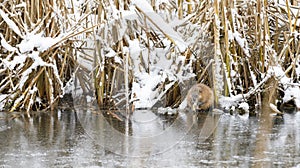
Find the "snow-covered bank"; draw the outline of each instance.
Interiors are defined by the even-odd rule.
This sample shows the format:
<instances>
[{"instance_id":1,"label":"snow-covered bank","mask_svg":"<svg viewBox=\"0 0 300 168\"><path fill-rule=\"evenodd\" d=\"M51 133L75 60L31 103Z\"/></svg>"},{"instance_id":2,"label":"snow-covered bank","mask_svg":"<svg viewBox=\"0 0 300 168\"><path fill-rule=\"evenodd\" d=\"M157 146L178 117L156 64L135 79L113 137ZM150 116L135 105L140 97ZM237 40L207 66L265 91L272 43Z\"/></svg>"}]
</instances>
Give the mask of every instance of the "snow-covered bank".
<instances>
[{"instance_id":1,"label":"snow-covered bank","mask_svg":"<svg viewBox=\"0 0 300 168\"><path fill-rule=\"evenodd\" d=\"M271 3L258 5L253 1L238 1L233 4L207 0L196 3L188 3L180 4L174 1L150 1L144 0L95 2L80 0L64 4L57 0L52 4L46 1L40 1L41 7L48 6L49 11L44 11L40 14L34 10L29 10L30 6L29 2L25 1L21 4L9 4L6 0L0 11L0 24L1 56L0 60L1 74L1 84L0 89L6 97L3 102L11 111L20 108L48 108L63 95L71 77L76 76L74 83L79 83L83 90L82 94L89 93L95 93L99 104L104 103L113 98L116 104L124 106L122 101L126 100L126 106L132 105L136 108L150 108L158 104L162 106L172 106L164 102L182 101L189 86L182 86L187 83L190 85L197 82L202 82L212 87L219 104L228 109L232 107L241 108L247 111L261 100L260 93L265 91L265 84L271 76L275 78L285 95L281 97L284 103L293 98L299 108L299 88L300 72L298 40L299 34L293 25L298 23L292 23L296 18L288 13L298 8L292 5L292 9L281 1L279 8L284 9L282 13L278 13L278 7ZM29 13L28 18L24 20L22 11ZM180 108L184 108L184 102L176 103L176 108L181 103ZM249 99L254 100L248 105Z\"/></svg>"},{"instance_id":2,"label":"snow-covered bank","mask_svg":"<svg viewBox=\"0 0 300 168\"><path fill-rule=\"evenodd\" d=\"M275 79L282 88L278 88L274 89L276 90L280 89L283 93L283 97L279 97L282 95L277 95L278 99L282 99L283 103L290 102L288 101L294 100L295 104L299 110L300 108L300 84L298 83L294 83L292 78L287 77L286 73L283 71L282 67L277 65L278 66L273 66L269 68L269 70L266 74L265 78L251 90L248 93L235 95L236 96L226 97L222 96L220 99L220 106L228 110L230 109L233 110L236 108L241 108L247 111L249 110L249 105L247 101L250 96L264 91L263 89L264 85L269 78L270 80L270 77L275 77ZM271 88L267 88L265 89L269 89Z\"/></svg>"}]
</instances>

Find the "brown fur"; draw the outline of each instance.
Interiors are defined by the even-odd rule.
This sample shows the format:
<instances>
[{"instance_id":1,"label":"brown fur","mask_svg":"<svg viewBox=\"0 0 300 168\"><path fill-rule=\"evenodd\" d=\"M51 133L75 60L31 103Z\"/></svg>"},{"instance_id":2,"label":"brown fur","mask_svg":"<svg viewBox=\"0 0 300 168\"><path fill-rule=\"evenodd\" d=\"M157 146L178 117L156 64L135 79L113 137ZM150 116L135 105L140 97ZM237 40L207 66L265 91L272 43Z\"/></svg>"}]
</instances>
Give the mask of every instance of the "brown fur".
<instances>
[{"instance_id":1,"label":"brown fur","mask_svg":"<svg viewBox=\"0 0 300 168\"><path fill-rule=\"evenodd\" d=\"M209 87L204 84L194 84L196 85L192 86L188 92L187 97L187 103L188 107L194 110L207 110L211 107L213 106L214 100L214 96L212 91Z\"/></svg>"}]
</instances>

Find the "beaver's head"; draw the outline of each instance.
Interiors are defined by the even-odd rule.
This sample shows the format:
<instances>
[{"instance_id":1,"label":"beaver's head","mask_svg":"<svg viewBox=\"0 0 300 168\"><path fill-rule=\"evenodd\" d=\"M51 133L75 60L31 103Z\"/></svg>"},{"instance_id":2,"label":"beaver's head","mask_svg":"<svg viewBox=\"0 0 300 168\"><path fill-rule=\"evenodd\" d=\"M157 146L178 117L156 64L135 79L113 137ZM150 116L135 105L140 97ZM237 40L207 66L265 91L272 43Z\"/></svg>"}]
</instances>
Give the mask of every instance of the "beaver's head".
<instances>
[{"instance_id":1,"label":"beaver's head","mask_svg":"<svg viewBox=\"0 0 300 168\"><path fill-rule=\"evenodd\" d=\"M203 84L195 84L189 91L187 97L188 104L190 108L194 111L199 110L206 110L212 106L213 104L213 94L211 89L207 86Z\"/></svg>"}]
</instances>

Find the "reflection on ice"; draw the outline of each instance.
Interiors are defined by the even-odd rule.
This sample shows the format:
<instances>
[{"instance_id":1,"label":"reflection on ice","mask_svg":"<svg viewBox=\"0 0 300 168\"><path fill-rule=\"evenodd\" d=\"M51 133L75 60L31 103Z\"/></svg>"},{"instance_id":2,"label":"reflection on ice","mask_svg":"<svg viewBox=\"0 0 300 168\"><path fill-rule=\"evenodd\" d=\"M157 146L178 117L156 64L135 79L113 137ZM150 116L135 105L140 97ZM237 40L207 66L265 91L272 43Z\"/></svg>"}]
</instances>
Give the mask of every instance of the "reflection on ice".
<instances>
[{"instance_id":1,"label":"reflection on ice","mask_svg":"<svg viewBox=\"0 0 300 168\"><path fill-rule=\"evenodd\" d=\"M169 115L160 114L155 111L145 110L135 111L128 124L130 134L124 134L124 121L122 116L117 119L105 113L88 109L76 109L76 112L69 110L64 110L57 112L49 112L37 114L32 114L30 118L20 114L1 113L0 124L6 123L10 128L0 131L0 167L14 167L20 165L34 167L73 167L145 167L149 166L154 167L253 167L261 165L285 167L297 167L300 163L300 114L285 114L282 122L274 124L274 121L263 118L243 118L226 114L219 114L203 113L196 115L189 112L181 111L177 114Z\"/></svg>"}]
</instances>

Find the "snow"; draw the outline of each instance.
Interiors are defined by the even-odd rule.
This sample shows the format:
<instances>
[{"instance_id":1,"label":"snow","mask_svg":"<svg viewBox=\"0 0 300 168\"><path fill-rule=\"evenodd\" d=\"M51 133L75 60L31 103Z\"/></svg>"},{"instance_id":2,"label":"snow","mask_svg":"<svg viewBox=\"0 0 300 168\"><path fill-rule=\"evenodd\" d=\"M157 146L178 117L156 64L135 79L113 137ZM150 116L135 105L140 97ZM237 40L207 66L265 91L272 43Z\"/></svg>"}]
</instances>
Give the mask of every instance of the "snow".
<instances>
[{"instance_id":1,"label":"snow","mask_svg":"<svg viewBox=\"0 0 300 168\"><path fill-rule=\"evenodd\" d=\"M244 54L248 57L250 57L250 54L248 44L246 39L242 37L242 35L238 32L234 32L233 35L234 38L242 49L243 49Z\"/></svg>"},{"instance_id":2,"label":"snow","mask_svg":"<svg viewBox=\"0 0 300 168\"><path fill-rule=\"evenodd\" d=\"M274 75L280 82L283 86L284 92L283 102L286 102L292 99L294 99L295 102L298 108L300 108L300 87L298 83L293 83L293 79L286 76L286 75L281 66L277 65L278 66L274 66L270 67L268 72L270 75ZM297 74L297 71L296 72Z\"/></svg>"},{"instance_id":3,"label":"snow","mask_svg":"<svg viewBox=\"0 0 300 168\"><path fill-rule=\"evenodd\" d=\"M98 26L109 36L112 27L118 20L121 23L117 26L117 34L113 37L107 37L107 39L111 38L112 44L122 39L126 36L127 26L125 21L132 20L146 21L148 28L155 31L160 35L164 35L165 39L161 42L170 45L172 41L177 47L178 51L174 55L170 55L167 48L156 48L150 43L149 49L143 47L138 39L130 40L127 39L129 43L129 47L124 47L123 52L127 57L129 52L130 59L126 61L119 57L115 51L108 47L108 51L103 55L108 58L114 58L115 62L121 65L125 65L126 75L128 75L128 70L133 70L134 76L132 87L132 93L137 96L129 100L133 102L136 108L151 108L159 101L169 88L170 88L177 82L181 82L192 79L195 75L188 70L192 65L182 65L186 58L179 53L185 51L189 44L194 42L186 42L180 34L174 30L174 27L184 22L184 20L174 20L169 24L157 13L153 11L152 7L147 0L132 0L132 5L129 10L117 10L114 5L110 5L110 9L104 9L110 11L107 13L109 20L106 27L102 25ZM15 89L24 89L24 86L28 79L30 74L39 67L52 67L56 81L49 81L50 85L54 82L58 81L62 90L66 90L61 82L55 60L50 60L51 64L46 62L38 55L62 41L67 35L62 34L56 38L46 37L43 33L29 32L21 32L16 23L10 18L11 16L0 9L0 15L7 24L22 40L17 46L11 46L0 33L1 46L9 52L12 52L17 55L8 55L5 59L1 59L5 68L15 71L20 69L28 57L34 63L21 74L19 83ZM285 95L283 99L285 101L295 99L296 104L300 109L300 92L299 85L294 84L292 79L287 77L284 71L280 65L270 66L265 78L261 81L257 81L255 74L251 71L250 73L255 87L246 94L232 95L228 97L221 96L219 100L222 107L228 109L236 107L249 111L249 104L244 102L247 97L254 94L270 76L275 76L284 87ZM233 18L233 24L234 28L228 32L229 40L235 40L242 49L247 57L251 57L247 40L237 29L239 22ZM215 60L217 75L221 73L222 62L219 60ZM85 1L81 0L74 2L78 9ZM222 91L223 83L221 82L215 86L217 90ZM1 102L7 95L0 95L0 110L4 106ZM183 110L186 106L186 99L181 104L179 108ZM146 19L143 18L134 11L141 10ZM83 18L83 16L78 16L74 14L75 22ZM296 66L296 73L299 77L300 71L300 65ZM218 75L216 81L223 81L223 75ZM234 71L230 71L231 77L235 78L237 73ZM170 1L164 0L158 0L156 5ZM19 7L26 7L26 2L16 5ZM37 91L35 86L28 92L32 93ZM285 7L285 1L280 1L281 7ZM239 15L235 9L231 9L233 14ZM171 81L166 85L162 85L166 80ZM21 101L24 97L19 97L16 102ZM79 62L85 61L82 57L78 59ZM141 35L143 39L147 39L146 35ZM141 65L141 60L145 61L145 65ZM217 20L217 25L220 26L220 20ZM126 63L133 65L127 68ZM298 11L291 11L296 14ZM60 12L55 8L55 12ZM91 19L89 24L93 23ZM134 98L139 101L133 101ZM55 98L51 97L52 101Z\"/></svg>"},{"instance_id":4,"label":"snow","mask_svg":"<svg viewBox=\"0 0 300 168\"><path fill-rule=\"evenodd\" d=\"M214 83L214 85L217 97L218 96L220 96L223 91L224 87L223 76L222 69L222 65L223 65L221 60L220 57L216 57L218 58L214 59L215 63L213 75L215 76L215 79L214 80L218 81Z\"/></svg>"},{"instance_id":5,"label":"snow","mask_svg":"<svg viewBox=\"0 0 300 168\"><path fill-rule=\"evenodd\" d=\"M275 77L280 78L286 75L285 74L285 73L280 65L276 65L278 66L274 66L270 67L268 73L275 76Z\"/></svg>"},{"instance_id":6,"label":"snow","mask_svg":"<svg viewBox=\"0 0 300 168\"><path fill-rule=\"evenodd\" d=\"M245 112L249 112L249 104L245 102L243 102L239 104L239 108L243 109Z\"/></svg>"},{"instance_id":7,"label":"snow","mask_svg":"<svg viewBox=\"0 0 300 168\"><path fill-rule=\"evenodd\" d=\"M222 96L219 98L219 102L222 108L227 109L225 110L229 110L237 106L238 106L239 102L241 102L243 100L244 96L241 94L233 96L230 97Z\"/></svg>"},{"instance_id":8,"label":"snow","mask_svg":"<svg viewBox=\"0 0 300 168\"><path fill-rule=\"evenodd\" d=\"M27 57L22 55L18 55L14 57L12 61L9 61L10 58L9 57L5 59L2 60L5 66L5 68L7 68L11 70L14 70L17 65L20 64L18 65L23 65ZM16 70L18 70L17 68Z\"/></svg>"},{"instance_id":9,"label":"snow","mask_svg":"<svg viewBox=\"0 0 300 168\"><path fill-rule=\"evenodd\" d=\"M104 55L109 58L114 57L118 54L113 50L110 48L108 53Z\"/></svg>"},{"instance_id":10,"label":"snow","mask_svg":"<svg viewBox=\"0 0 300 168\"><path fill-rule=\"evenodd\" d=\"M166 60L160 60L165 63L165 67L156 66L151 67L151 69L150 73L144 72L136 72L135 75L137 81L133 82L132 93L136 94L136 98L140 101L135 101L135 107L138 108L149 108L153 107L156 102L159 101L169 88L170 88L174 85L176 81L183 81L193 77L192 75L184 78L180 76L181 75L176 76L169 70L166 67L171 66L170 60L168 63ZM168 84L163 87L165 88L161 88L163 83L166 79L172 81Z\"/></svg>"},{"instance_id":11,"label":"snow","mask_svg":"<svg viewBox=\"0 0 300 168\"><path fill-rule=\"evenodd\" d=\"M129 49L130 55L131 55L136 58L140 55L139 54L142 50L141 46L140 48L140 43L138 39L133 39L135 40L129 40Z\"/></svg>"},{"instance_id":12,"label":"snow","mask_svg":"<svg viewBox=\"0 0 300 168\"><path fill-rule=\"evenodd\" d=\"M150 108L154 106L156 102L162 99L162 97L166 92L166 91L174 85L176 81L183 81L188 80L194 77L193 73L188 75L183 75L181 71L180 72L176 74L174 69L172 69L172 59L169 60L164 57L166 56L162 56L160 60L158 60L158 63L150 67L150 72L148 73L144 71L143 72L139 72L139 70L135 69L135 74L134 75L137 80L133 82L132 93L136 94L136 98L140 101L135 101L135 107L138 108ZM163 87L165 88L161 88L163 83L167 79L171 82ZM138 60L135 60L135 67L139 65ZM170 67L170 69L167 68ZM183 105L182 108L184 108Z\"/></svg>"},{"instance_id":13,"label":"snow","mask_svg":"<svg viewBox=\"0 0 300 168\"><path fill-rule=\"evenodd\" d=\"M296 71L295 69L297 76L300 76L300 65L298 65L300 64L296 65Z\"/></svg>"},{"instance_id":14,"label":"snow","mask_svg":"<svg viewBox=\"0 0 300 168\"><path fill-rule=\"evenodd\" d=\"M176 43L175 44L179 49L183 53L186 49L188 45L186 43L178 33L167 23L163 20L160 15L154 12L151 5L145 0L133 0L132 3L136 5L138 8L142 10L154 25L152 25L153 29L155 27L159 29L169 37L169 40L174 40L172 41Z\"/></svg>"},{"instance_id":15,"label":"snow","mask_svg":"<svg viewBox=\"0 0 300 168\"><path fill-rule=\"evenodd\" d=\"M39 58L39 52L31 52L33 53L29 54L28 53L28 58L31 58L33 60L33 64L27 69L22 73L22 76L19 83L19 89L21 89L22 90L24 85L28 78L30 73L37 69L37 67L44 67L42 66L52 67L54 71L54 75L59 79L58 71L57 70L56 66L55 66L52 64L47 63L42 60L40 56ZM26 58L27 56L25 55L21 55L21 58Z\"/></svg>"},{"instance_id":16,"label":"snow","mask_svg":"<svg viewBox=\"0 0 300 168\"><path fill-rule=\"evenodd\" d=\"M21 2L21 3L16 5L16 8L23 8L21 7L25 8L26 6L26 2Z\"/></svg>"},{"instance_id":17,"label":"snow","mask_svg":"<svg viewBox=\"0 0 300 168\"><path fill-rule=\"evenodd\" d=\"M177 110L175 109L173 109L169 107L165 108L160 107L157 109L157 113L160 114L166 114L170 115L178 113L177 112Z\"/></svg>"},{"instance_id":18,"label":"snow","mask_svg":"<svg viewBox=\"0 0 300 168\"><path fill-rule=\"evenodd\" d=\"M283 102L286 102L292 99L294 99L296 104L299 109L300 107L300 90L299 86L295 87L289 87L285 90L285 94L283 98Z\"/></svg>"},{"instance_id":19,"label":"snow","mask_svg":"<svg viewBox=\"0 0 300 168\"><path fill-rule=\"evenodd\" d=\"M0 34L1 44L2 48L3 47L8 51L13 52L17 50L16 48L11 46L5 39L2 34Z\"/></svg>"},{"instance_id":20,"label":"snow","mask_svg":"<svg viewBox=\"0 0 300 168\"><path fill-rule=\"evenodd\" d=\"M270 66L266 75L259 83L254 86L256 87L248 92L248 93L244 94L240 94L233 96L229 97L221 96L219 100L221 106L224 108L229 110L230 108L237 107L241 108L248 112L249 109L249 104L242 102L246 99L256 91L261 86L272 76L274 76L284 87L284 94L283 101L286 102L292 99L294 99L298 108L300 108L300 89L299 84L295 84L291 82L294 81L290 78L288 78L280 65L276 65L274 66Z\"/></svg>"},{"instance_id":21,"label":"snow","mask_svg":"<svg viewBox=\"0 0 300 168\"><path fill-rule=\"evenodd\" d=\"M134 82L132 88L132 92L136 94L136 97L140 100L135 102L135 107L138 108L151 108L155 103L156 102L155 99L157 99L159 95L159 93L154 91L155 87L159 84L161 83L166 79L161 76L158 75L154 72L150 72L152 73L140 73L136 74L137 78L141 81L138 83Z\"/></svg>"},{"instance_id":22,"label":"snow","mask_svg":"<svg viewBox=\"0 0 300 168\"><path fill-rule=\"evenodd\" d=\"M35 47L38 51L42 52L45 51L60 41L62 39L59 37L55 38L47 37L43 37L42 33L36 34L34 34L30 33L26 35L24 40L22 40L20 44L16 46L19 48L19 49L21 53L25 53L27 52L34 51Z\"/></svg>"},{"instance_id":23,"label":"snow","mask_svg":"<svg viewBox=\"0 0 300 168\"><path fill-rule=\"evenodd\" d=\"M4 11L0 9L0 15L3 19L14 32L21 37L23 37L23 36L17 25L14 23Z\"/></svg>"},{"instance_id":24,"label":"snow","mask_svg":"<svg viewBox=\"0 0 300 168\"><path fill-rule=\"evenodd\" d=\"M5 102L4 98L5 100L8 95L4 94L0 94L0 111L4 110Z\"/></svg>"},{"instance_id":25,"label":"snow","mask_svg":"<svg viewBox=\"0 0 300 168\"><path fill-rule=\"evenodd\" d=\"M136 39L134 40L129 40L129 47L124 50L129 50L131 58L133 64L132 66L134 74L135 79L132 86L132 92L134 96L131 100L134 104L135 108L152 108L155 104L157 102L162 99L162 97L166 92L170 88L174 85L176 81L182 82L191 78L195 76L191 74L184 74L183 69L188 67L179 66L179 64L185 60L185 57L181 56L172 55L171 58L168 58L168 49L157 49L153 52L148 53L148 49L140 47L140 41ZM141 65L141 59L143 59L145 63L145 67ZM164 86L162 85L167 80L171 82ZM148 72L146 71L147 67L150 71ZM181 68L178 72L177 68Z\"/></svg>"}]
</instances>

